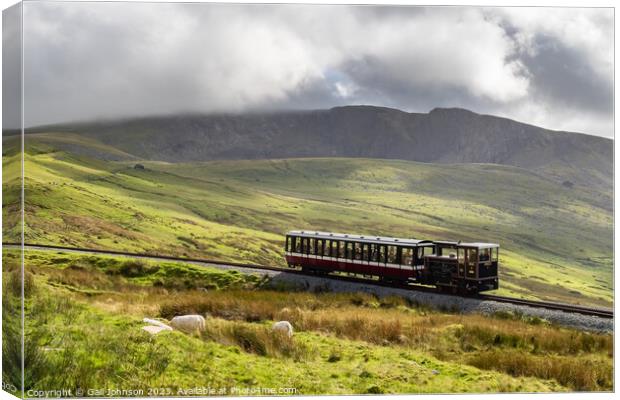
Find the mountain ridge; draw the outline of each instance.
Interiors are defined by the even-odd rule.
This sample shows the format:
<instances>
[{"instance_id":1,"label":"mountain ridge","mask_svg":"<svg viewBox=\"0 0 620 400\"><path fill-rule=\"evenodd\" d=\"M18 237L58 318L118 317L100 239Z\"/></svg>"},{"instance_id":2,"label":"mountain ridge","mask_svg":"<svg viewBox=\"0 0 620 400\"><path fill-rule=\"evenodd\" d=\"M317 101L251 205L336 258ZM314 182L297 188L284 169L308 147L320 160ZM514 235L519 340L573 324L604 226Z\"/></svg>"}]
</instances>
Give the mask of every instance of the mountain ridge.
<instances>
[{"instance_id":1,"label":"mountain ridge","mask_svg":"<svg viewBox=\"0 0 620 400\"><path fill-rule=\"evenodd\" d=\"M143 159L172 162L187 162L229 159L251 159L317 157L361 157L404 160L435 163L488 163L517 166L541 173L558 181L588 186L598 190L611 191L613 172L613 140L575 132L554 131L502 117L480 114L461 108L435 108L427 113L411 113L392 108L363 105L353 105L321 110L254 112L241 114L185 114L59 125L31 128L27 132L71 132L87 136Z\"/></svg>"}]
</instances>

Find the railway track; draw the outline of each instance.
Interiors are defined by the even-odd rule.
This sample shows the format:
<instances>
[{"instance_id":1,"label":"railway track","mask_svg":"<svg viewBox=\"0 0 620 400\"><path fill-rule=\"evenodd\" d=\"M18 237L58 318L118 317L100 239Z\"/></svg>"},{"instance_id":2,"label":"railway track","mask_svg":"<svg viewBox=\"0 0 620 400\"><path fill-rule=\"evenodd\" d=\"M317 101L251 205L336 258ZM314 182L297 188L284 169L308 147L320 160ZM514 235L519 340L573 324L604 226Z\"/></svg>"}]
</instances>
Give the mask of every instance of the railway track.
<instances>
[{"instance_id":1,"label":"railway track","mask_svg":"<svg viewBox=\"0 0 620 400\"><path fill-rule=\"evenodd\" d=\"M480 294L478 298L485 300L508 303L538 308L544 308L574 313L577 313L605 318L614 318L614 313L612 309L608 309L588 307L577 305L539 301L534 301L500 296Z\"/></svg>"},{"instance_id":2,"label":"railway track","mask_svg":"<svg viewBox=\"0 0 620 400\"><path fill-rule=\"evenodd\" d=\"M318 276L299 269L275 267L254 264L218 261L214 260L190 258L183 258L144 253L134 253L110 250L102 250L50 245L27 244L23 248L35 250L46 250L65 251L89 254L114 255L137 258L195 263L236 267L267 271L282 272L307 276ZM595 308L569 304L528 300L494 295L478 294L475 298L487 301L493 301L537 308L542 308L570 313L576 313L610 319L614 317L614 309ZM436 289L432 287L384 282L379 280L339 274L321 275L330 279L348 282L374 285L387 287L436 293ZM3 248L19 248L21 244L13 243L3 243ZM455 294L449 294L453 296L460 296Z\"/></svg>"}]
</instances>

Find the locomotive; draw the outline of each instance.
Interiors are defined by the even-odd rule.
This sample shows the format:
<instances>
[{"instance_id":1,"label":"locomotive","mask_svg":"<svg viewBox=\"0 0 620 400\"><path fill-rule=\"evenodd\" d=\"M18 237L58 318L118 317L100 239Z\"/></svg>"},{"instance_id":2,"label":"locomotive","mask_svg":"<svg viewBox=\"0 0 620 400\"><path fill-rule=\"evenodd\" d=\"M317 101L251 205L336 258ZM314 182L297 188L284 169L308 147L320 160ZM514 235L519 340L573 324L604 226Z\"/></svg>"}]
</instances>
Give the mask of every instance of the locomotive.
<instances>
[{"instance_id":1,"label":"locomotive","mask_svg":"<svg viewBox=\"0 0 620 400\"><path fill-rule=\"evenodd\" d=\"M291 231L286 234L285 257L289 267L296 268L319 275L324 275L335 272L357 274L387 282L402 284L411 283L436 286L440 291L466 294L498 289L498 267L499 245L492 243L466 243L450 241L434 241L387 237L365 236L324 232Z\"/></svg>"}]
</instances>

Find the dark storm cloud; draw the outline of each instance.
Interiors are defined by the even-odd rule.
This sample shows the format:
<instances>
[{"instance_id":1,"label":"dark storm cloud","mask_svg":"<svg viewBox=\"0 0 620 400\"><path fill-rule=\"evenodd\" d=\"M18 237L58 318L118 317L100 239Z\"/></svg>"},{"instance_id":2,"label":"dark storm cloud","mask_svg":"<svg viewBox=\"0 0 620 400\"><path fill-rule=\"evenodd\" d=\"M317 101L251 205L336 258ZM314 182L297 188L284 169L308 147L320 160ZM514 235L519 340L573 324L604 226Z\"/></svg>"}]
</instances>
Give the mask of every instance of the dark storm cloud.
<instances>
[{"instance_id":1,"label":"dark storm cloud","mask_svg":"<svg viewBox=\"0 0 620 400\"><path fill-rule=\"evenodd\" d=\"M67 120L168 113L323 108L347 104L375 104L424 113L437 106L468 108L478 112L497 114L554 129L572 130L610 136L613 132L612 105L612 57L613 11L606 9L519 9L450 7L405 7L132 3L54 3L26 2L25 58L26 125L33 125Z\"/></svg>"},{"instance_id":2,"label":"dark storm cloud","mask_svg":"<svg viewBox=\"0 0 620 400\"><path fill-rule=\"evenodd\" d=\"M549 102L553 102L565 107L586 110L603 114L611 115L613 111L613 86L609 76L602 76L598 75L587 58L575 48L570 48L547 35L539 35L534 39L537 50L536 55L522 54L521 59L531 76L530 80L533 95Z\"/></svg>"},{"instance_id":3,"label":"dark storm cloud","mask_svg":"<svg viewBox=\"0 0 620 400\"><path fill-rule=\"evenodd\" d=\"M429 110L435 107L451 107L459 105L475 110L487 109L492 106L493 102L484 97L475 96L467 89L458 85L447 85L442 83L426 82L421 83L413 82L403 82L399 77L384 73L387 67L383 64L382 60L372 57L364 57L363 59L350 61L343 68L359 86L357 93L359 100L369 102L376 99L387 106L413 110Z\"/></svg>"}]
</instances>

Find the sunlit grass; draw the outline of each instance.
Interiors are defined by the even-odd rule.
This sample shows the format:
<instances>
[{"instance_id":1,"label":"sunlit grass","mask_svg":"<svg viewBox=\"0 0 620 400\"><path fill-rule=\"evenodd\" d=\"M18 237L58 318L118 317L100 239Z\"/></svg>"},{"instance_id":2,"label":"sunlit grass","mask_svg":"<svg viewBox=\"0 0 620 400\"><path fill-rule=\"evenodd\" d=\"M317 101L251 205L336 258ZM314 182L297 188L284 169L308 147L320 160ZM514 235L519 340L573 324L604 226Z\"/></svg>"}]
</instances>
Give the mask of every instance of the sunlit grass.
<instances>
[{"instance_id":1,"label":"sunlit grass","mask_svg":"<svg viewBox=\"0 0 620 400\"><path fill-rule=\"evenodd\" d=\"M577 188L569 189L522 169L493 165L437 165L391 160L347 159L323 159L216 161L205 163L178 164L143 162L147 170L133 170L134 163L100 161L55 150L52 144L41 145L42 138L31 137L26 157L26 239L31 242L195 257L283 266L283 234L289 229L311 229L405 237L499 242L501 246L500 288L498 294L585 304L610 306L612 299L612 215L596 194ZM10 186L6 186L7 200L2 214L8 222L16 213L9 200L18 200ZM5 230L6 241L20 232ZM7 156L7 166L14 169L16 161ZM96 146L96 151L112 151L104 146ZM72 135L68 140L73 144L80 139Z\"/></svg>"},{"instance_id":2,"label":"sunlit grass","mask_svg":"<svg viewBox=\"0 0 620 400\"><path fill-rule=\"evenodd\" d=\"M541 319L506 313L494 316L464 315L434 310L395 296L381 298L365 293L312 293L270 288L269 282L260 277L180 263L159 262L30 250L26 252L28 357L34 370L26 387L101 387L110 386L143 388L159 385L176 388L206 383L216 386L247 385L277 386L283 380L303 393L380 393L611 390L613 341L611 335L582 332L554 326ZM207 330L201 334L163 333L153 338L141 330L143 316L157 317L164 321L184 313L199 313L207 317ZM17 252L4 251L3 278L7 285L19 278ZM296 332L292 339L273 335L270 326L276 320L289 320ZM19 298L5 289L3 301L10 302ZM579 368L583 359L587 369Z\"/></svg>"}]
</instances>

